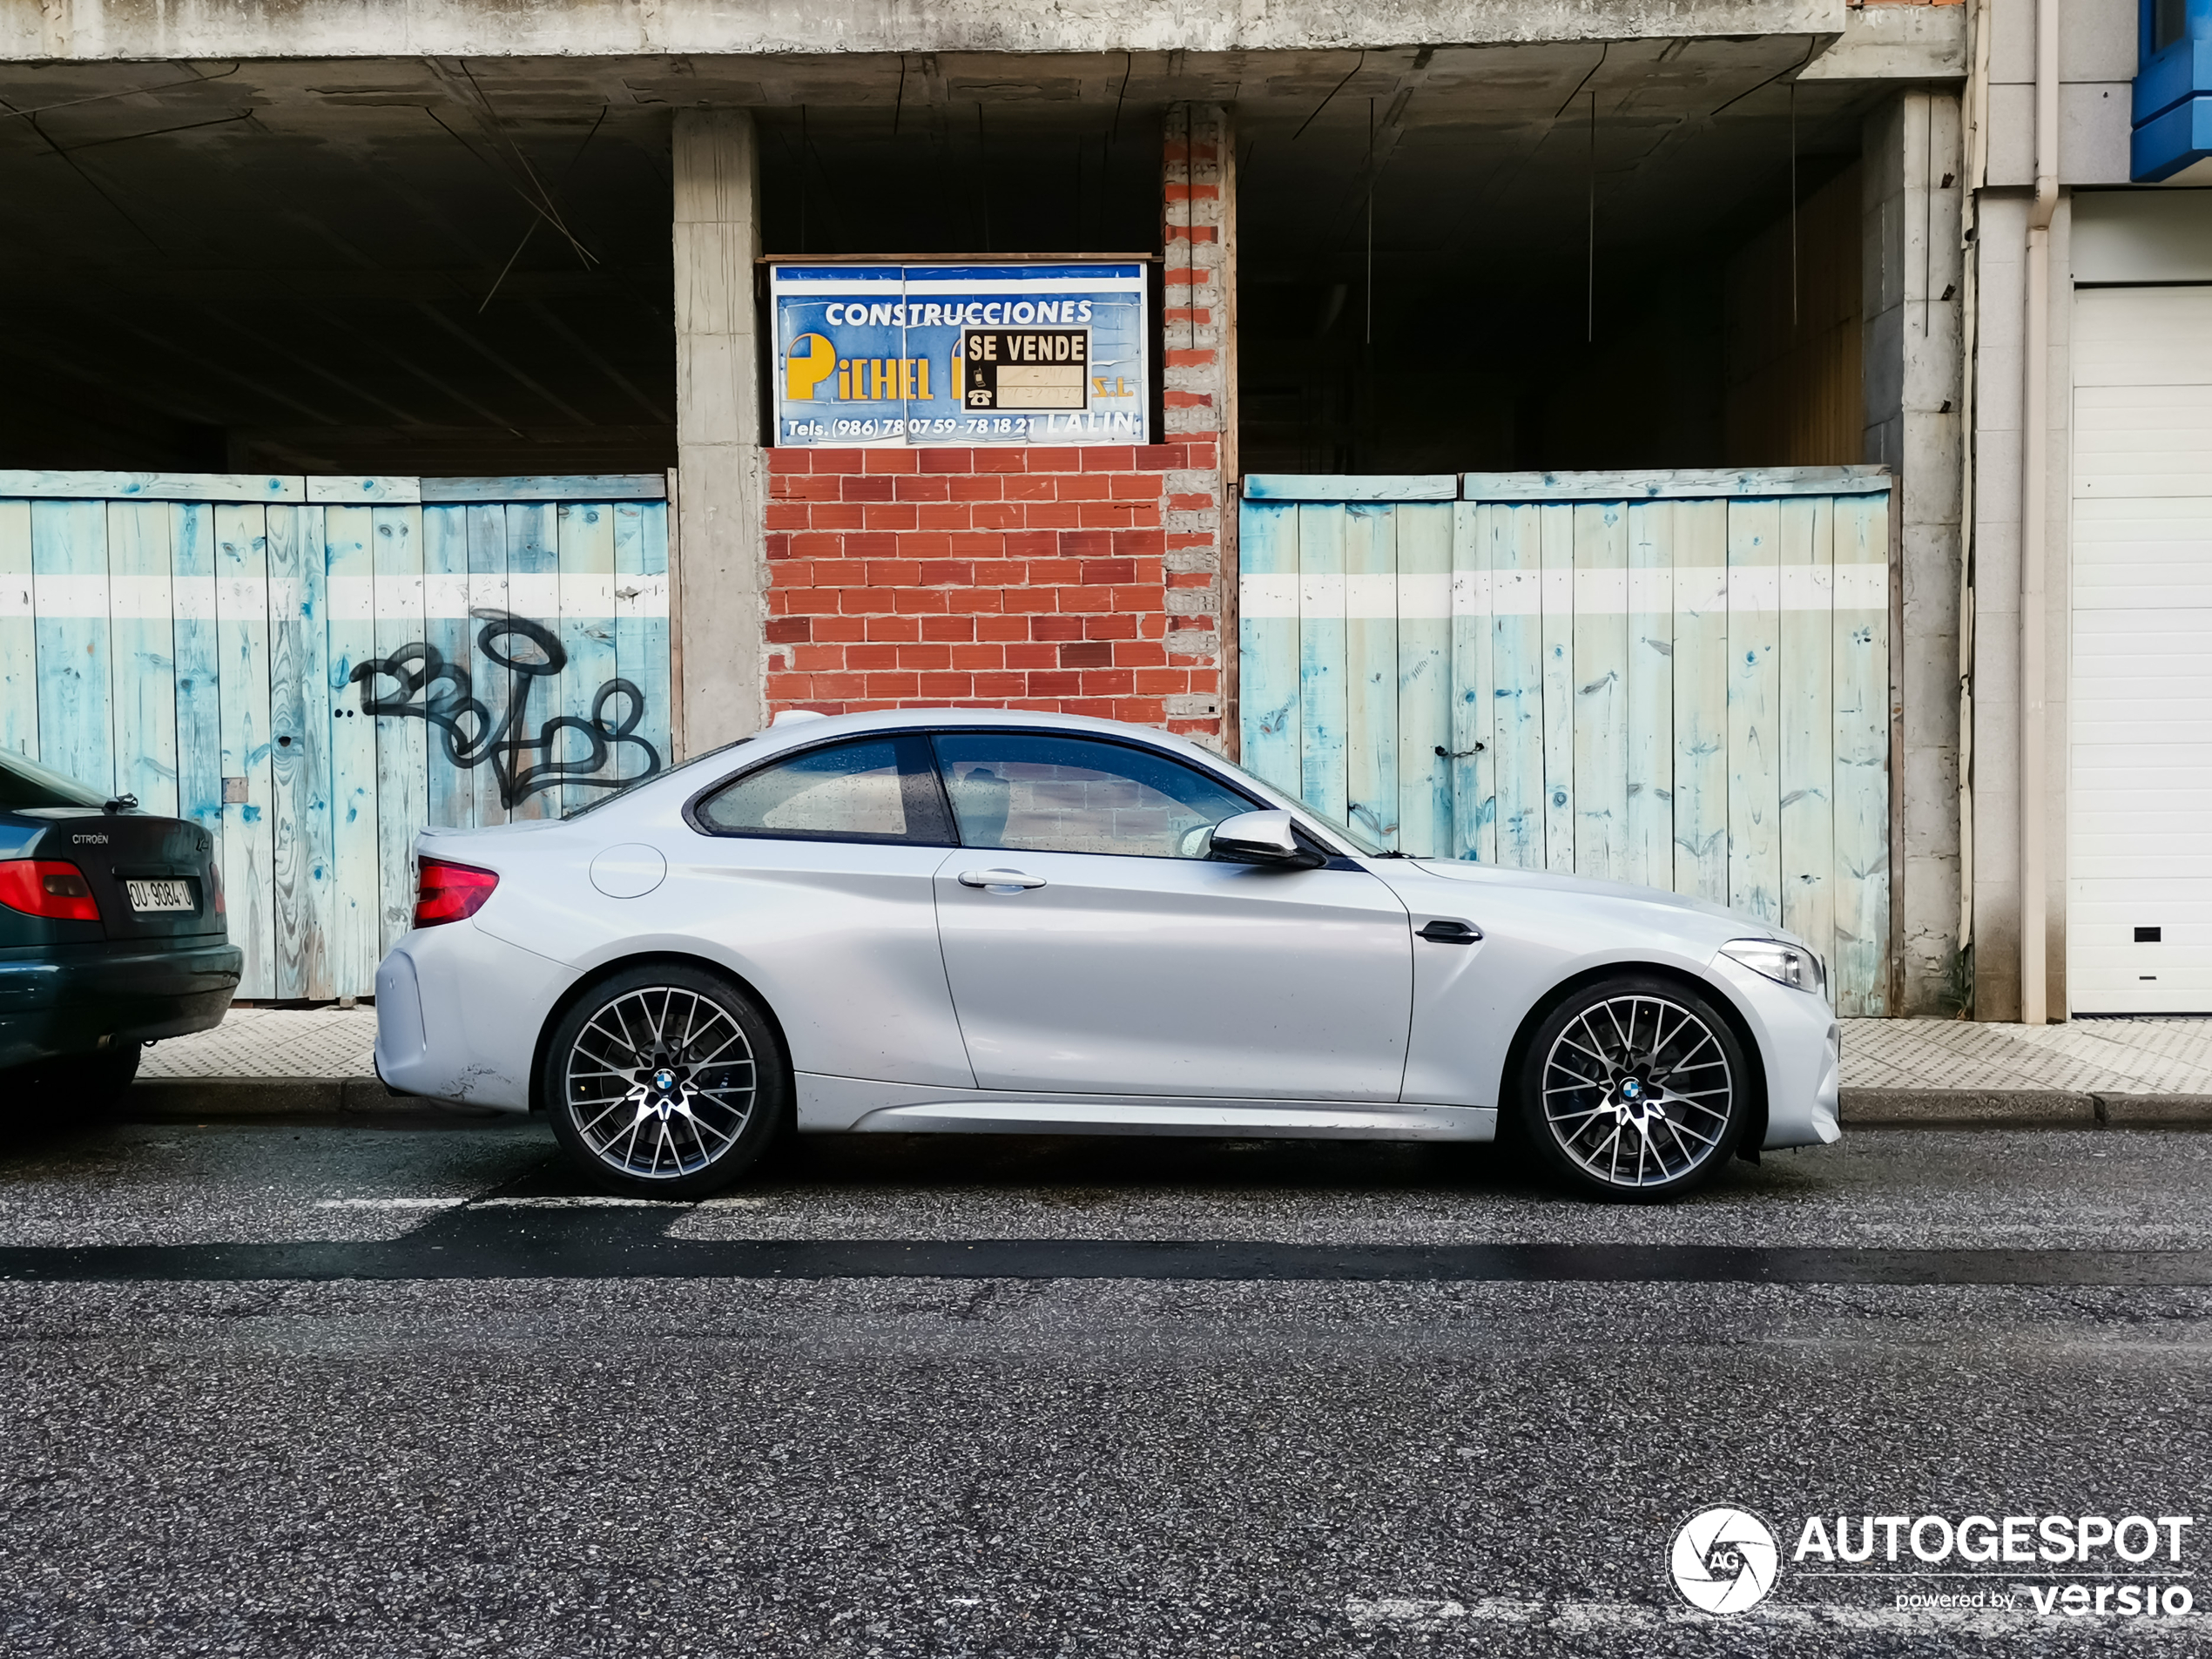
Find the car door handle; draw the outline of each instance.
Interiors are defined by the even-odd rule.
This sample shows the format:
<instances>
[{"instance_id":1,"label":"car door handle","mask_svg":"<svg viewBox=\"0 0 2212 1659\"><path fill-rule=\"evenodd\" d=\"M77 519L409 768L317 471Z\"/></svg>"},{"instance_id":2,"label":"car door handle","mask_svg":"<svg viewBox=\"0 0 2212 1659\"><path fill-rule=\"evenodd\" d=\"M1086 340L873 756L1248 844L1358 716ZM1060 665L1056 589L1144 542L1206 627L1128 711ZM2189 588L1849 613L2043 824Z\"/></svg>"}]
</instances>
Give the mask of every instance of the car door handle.
<instances>
[{"instance_id":1,"label":"car door handle","mask_svg":"<svg viewBox=\"0 0 2212 1659\"><path fill-rule=\"evenodd\" d=\"M956 878L963 887L997 892L1008 892L1042 887L1047 885L1045 879L1008 868L965 872Z\"/></svg>"},{"instance_id":2,"label":"car door handle","mask_svg":"<svg viewBox=\"0 0 2212 1659\"><path fill-rule=\"evenodd\" d=\"M1433 919L1417 931L1420 937L1431 942L1470 945L1481 940L1484 935L1480 928L1464 921Z\"/></svg>"}]
</instances>

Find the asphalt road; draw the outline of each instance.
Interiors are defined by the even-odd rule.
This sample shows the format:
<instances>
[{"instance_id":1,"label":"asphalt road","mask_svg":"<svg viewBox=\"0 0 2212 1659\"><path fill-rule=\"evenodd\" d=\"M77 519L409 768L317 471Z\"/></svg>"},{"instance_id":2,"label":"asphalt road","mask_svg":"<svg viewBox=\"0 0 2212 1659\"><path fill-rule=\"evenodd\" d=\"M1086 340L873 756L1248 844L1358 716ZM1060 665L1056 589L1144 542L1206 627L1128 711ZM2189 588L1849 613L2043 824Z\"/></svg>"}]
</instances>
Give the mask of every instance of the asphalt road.
<instances>
[{"instance_id":1,"label":"asphalt road","mask_svg":"<svg viewBox=\"0 0 2212 1659\"><path fill-rule=\"evenodd\" d=\"M2030 1591L2125 1583L2212 1598L2197 1569L2212 1550L2212 1136L2155 1133L1858 1131L1839 1147L1736 1168L1709 1196L1671 1208L1592 1206L1558 1197L1487 1150L1204 1143L857 1141L801 1143L728 1200L697 1206L601 1205L565 1173L536 1127L206 1124L8 1131L0 1155L0 1654L1196 1656L2212 1651L2207 1616L2039 1615ZM2178 1561L1977 1567L1788 1561L1807 1516L2200 1515ZM1726 1503L1764 1517L1786 1557L1769 1596L1731 1618L1696 1612L1673 1588L1668 1548L1686 1517ZM1702 1278L1669 1267L1710 1249L1818 1264L1789 1282ZM2168 1282L2078 1283L2086 1258ZM1930 1592L1983 1598L1966 1609L1898 1606ZM2010 1283L1967 1282L1996 1255L2013 1264ZM437 1258L473 1250L482 1271L456 1278ZM976 1240L994 1252L981 1269L945 1257ZM819 1251L861 1252L829 1278Z\"/></svg>"}]
</instances>

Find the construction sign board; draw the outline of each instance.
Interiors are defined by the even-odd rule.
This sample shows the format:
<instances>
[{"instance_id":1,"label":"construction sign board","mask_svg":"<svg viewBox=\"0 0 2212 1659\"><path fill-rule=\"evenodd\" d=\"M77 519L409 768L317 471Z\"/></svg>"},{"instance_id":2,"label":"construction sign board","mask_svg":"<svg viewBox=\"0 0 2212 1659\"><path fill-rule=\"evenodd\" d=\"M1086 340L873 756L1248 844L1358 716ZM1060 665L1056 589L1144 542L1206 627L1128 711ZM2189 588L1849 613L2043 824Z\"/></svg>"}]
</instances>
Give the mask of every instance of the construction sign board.
<instances>
[{"instance_id":1,"label":"construction sign board","mask_svg":"<svg viewBox=\"0 0 2212 1659\"><path fill-rule=\"evenodd\" d=\"M772 274L777 420L773 442L779 445L1142 444L1150 442L1149 333L1146 271L1140 262L1120 263L923 264L775 264Z\"/></svg>"}]
</instances>

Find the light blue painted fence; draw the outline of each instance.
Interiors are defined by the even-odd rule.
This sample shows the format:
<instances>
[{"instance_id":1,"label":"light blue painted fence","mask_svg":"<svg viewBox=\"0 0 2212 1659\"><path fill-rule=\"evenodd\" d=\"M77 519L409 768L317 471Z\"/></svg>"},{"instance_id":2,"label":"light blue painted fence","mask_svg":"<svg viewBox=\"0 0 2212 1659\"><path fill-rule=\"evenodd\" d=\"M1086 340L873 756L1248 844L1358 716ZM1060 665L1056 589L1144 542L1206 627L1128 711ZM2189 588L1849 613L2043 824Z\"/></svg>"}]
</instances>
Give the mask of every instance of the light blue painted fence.
<instances>
[{"instance_id":1,"label":"light blue painted fence","mask_svg":"<svg viewBox=\"0 0 2212 1659\"><path fill-rule=\"evenodd\" d=\"M90 783L200 823L217 837L232 935L247 958L241 998L321 999L371 993L376 961L408 924L414 894L413 838L426 825L465 826L556 814L671 759L667 483L663 475L457 480L0 471L0 743Z\"/></svg>"},{"instance_id":2,"label":"light blue painted fence","mask_svg":"<svg viewBox=\"0 0 2212 1659\"><path fill-rule=\"evenodd\" d=\"M1839 1013L1885 1013L1889 962L1888 474L1872 467L1628 474L1503 474L1379 478L1255 475L1245 479L1240 530L1240 694L1244 764L1316 806L1406 852L1614 878L1710 898L1802 934L1830 961Z\"/></svg>"}]
</instances>

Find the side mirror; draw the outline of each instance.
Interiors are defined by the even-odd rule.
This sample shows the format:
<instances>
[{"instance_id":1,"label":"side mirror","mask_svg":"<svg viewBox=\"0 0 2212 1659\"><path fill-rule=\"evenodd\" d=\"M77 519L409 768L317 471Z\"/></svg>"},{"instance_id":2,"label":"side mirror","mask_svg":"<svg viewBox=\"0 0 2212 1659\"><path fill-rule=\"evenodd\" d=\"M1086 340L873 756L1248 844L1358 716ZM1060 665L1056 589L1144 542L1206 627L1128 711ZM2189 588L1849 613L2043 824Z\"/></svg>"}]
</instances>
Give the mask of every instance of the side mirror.
<instances>
[{"instance_id":1,"label":"side mirror","mask_svg":"<svg viewBox=\"0 0 2212 1659\"><path fill-rule=\"evenodd\" d=\"M1278 809L1251 812L1233 816L1214 826L1211 845L1213 856L1229 860L1295 867L1314 867L1326 862L1321 855L1298 844L1289 812Z\"/></svg>"}]
</instances>

